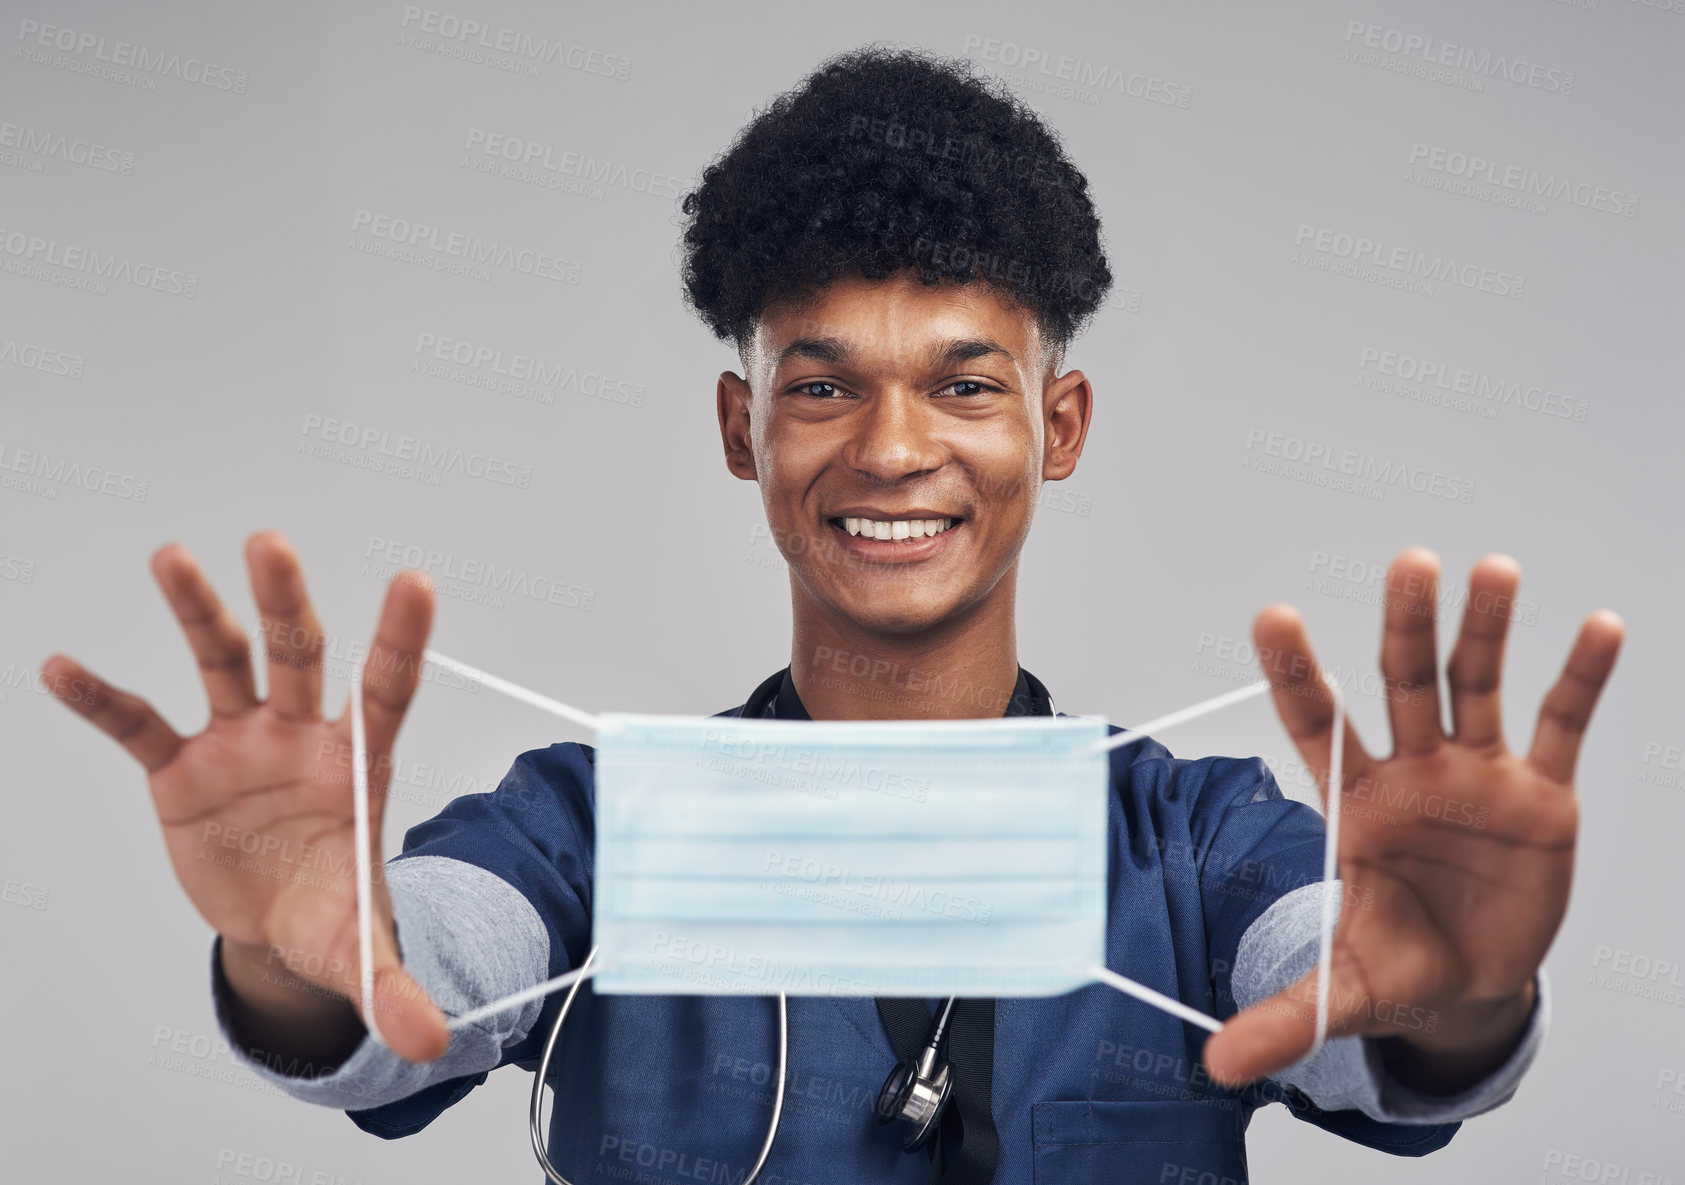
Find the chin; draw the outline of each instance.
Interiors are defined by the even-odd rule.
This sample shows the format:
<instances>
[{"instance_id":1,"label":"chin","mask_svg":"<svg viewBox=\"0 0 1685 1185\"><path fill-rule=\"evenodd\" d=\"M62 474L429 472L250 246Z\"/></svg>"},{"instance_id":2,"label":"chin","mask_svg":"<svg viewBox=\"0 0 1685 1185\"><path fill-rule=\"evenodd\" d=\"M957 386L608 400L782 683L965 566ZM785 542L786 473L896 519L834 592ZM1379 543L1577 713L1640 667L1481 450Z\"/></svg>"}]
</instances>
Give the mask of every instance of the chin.
<instances>
[{"instance_id":1,"label":"chin","mask_svg":"<svg viewBox=\"0 0 1685 1185\"><path fill-rule=\"evenodd\" d=\"M965 603L957 596L932 596L898 592L890 596L869 600L857 591L850 595L832 600L833 608L859 628L875 633L896 636L915 635L937 627L963 609Z\"/></svg>"}]
</instances>

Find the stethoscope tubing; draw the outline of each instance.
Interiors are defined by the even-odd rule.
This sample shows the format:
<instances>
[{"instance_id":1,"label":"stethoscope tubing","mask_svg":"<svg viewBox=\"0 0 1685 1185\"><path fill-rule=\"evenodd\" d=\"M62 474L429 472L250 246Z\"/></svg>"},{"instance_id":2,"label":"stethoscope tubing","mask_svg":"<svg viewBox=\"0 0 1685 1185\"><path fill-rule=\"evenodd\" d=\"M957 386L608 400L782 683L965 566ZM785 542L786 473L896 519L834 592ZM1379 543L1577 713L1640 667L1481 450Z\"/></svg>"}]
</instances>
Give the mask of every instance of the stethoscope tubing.
<instances>
[{"instance_id":1,"label":"stethoscope tubing","mask_svg":"<svg viewBox=\"0 0 1685 1185\"><path fill-rule=\"evenodd\" d=\"M543 1115L543 1090L552 1058L565 1022L581 986L586 982L583 976L570 987L547 1040L535 1076L529 1108L529 1132L535 1156L550 1181L557 1185L572 1185L555 1167L548 1156ZM778 1042L778 1067L769 1127L756 1162L741 1185L755 1185L769 1157L780 1125L787 1074L789 1026L787 996L781 992L778 996L779 1037ZM593 946L579 969L588 970L597 956L598 948Z\"/></svg>"}]
</instances>

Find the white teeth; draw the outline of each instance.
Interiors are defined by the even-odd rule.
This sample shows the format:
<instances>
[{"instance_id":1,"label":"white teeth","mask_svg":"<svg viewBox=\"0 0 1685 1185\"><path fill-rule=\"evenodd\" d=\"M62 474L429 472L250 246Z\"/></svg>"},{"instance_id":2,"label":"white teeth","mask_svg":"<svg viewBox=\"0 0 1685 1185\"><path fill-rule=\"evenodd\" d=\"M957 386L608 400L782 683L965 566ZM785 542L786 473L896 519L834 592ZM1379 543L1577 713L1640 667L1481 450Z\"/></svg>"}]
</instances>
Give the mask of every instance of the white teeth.
<instances>
[{"instance_id":1,"label":"white teeth","mask_svg":"<svg viewBox=\"0 0 1685 1185\"><path fill-rule=\"evenodd\" d=\"M933 536L951 528L956 520L949 517L920 520L905 520L877 521L860 517L843 518L844 529L850 534L882 540L901 540Z\"/></svg>"}]
</instances>

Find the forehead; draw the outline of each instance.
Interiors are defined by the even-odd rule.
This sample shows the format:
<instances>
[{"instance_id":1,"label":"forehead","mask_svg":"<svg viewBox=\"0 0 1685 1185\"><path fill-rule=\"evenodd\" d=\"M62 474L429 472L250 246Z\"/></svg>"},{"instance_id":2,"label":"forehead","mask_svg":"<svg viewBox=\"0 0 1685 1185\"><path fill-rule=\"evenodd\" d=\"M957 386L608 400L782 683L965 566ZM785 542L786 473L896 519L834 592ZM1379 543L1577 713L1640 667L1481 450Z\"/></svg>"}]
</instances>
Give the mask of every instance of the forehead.
<instances>
[{"instance_id":1,"label":"forehead","mask_svg":"<svg viewBox=\"0 0 1685 1185\"><path fill-rule=\"evenodd\" d=\"M816 356L836 360L898 362L930 360L951 342L968 338L995 341L1021 365L1030 365L1041 350L1041 335L1031 312L994 287L981 282L924 286L913 274L902 272L878 281L849 275L802 299L771 305L761 315L750 346L756 364L769 367L815 360L816 352L805 347L809 343L825 343Z\"/></svg>"}]
</instances>

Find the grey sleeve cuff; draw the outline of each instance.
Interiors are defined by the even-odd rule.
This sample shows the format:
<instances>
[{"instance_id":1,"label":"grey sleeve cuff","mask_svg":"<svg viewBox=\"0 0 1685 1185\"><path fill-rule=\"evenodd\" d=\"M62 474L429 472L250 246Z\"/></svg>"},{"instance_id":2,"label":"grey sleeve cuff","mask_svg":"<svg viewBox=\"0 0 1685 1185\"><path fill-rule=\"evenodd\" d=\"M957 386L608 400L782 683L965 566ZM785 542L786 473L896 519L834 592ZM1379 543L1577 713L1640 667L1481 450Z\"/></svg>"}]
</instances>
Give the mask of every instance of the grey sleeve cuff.
<instances>
[{"instance_id":1,"label":"grey sleeve cuff","mask_svg":"<svg viewBox=\"0 0 1685 1185\"><path fill-rule=\"evenodd\" d=\"M1299 1088L1322 1110L1356 1109L1382 1122L1436 1124L1471 1118L1509 1101L1540 1048L1549 1025L1550 1000L1547 978L1542 967L1537 976L1537 1001L1519 1043L1503 1066L1469 1089L1453 1096L1425 1096L1396 1081L1382 1064L1380 1043L1375 1039L1355 1036L1329 1038L1317 1053L1272 1075L1275 1080ZM1296 888L1273 903L1241 936L1231 983L1238 1008L1245 1008L1292 985L1315 967L1319 953L1323 886L1319 883ZM1397 1017L1401 1030L1423 1026L1427 1019L1400 1007ZM1336 919L1344 886L1336 890Z\"/></svg>"},{"instance_id":2,"label":"grey sleeve cuff","mask_svg":"<svg viewBox=\"0 0 1685 1185\"><path fill-rule=\"evenodd\" d=\"M456 1016L547 978L550 943L545 926L530 901L511 885L478 865L439 856L416 856L389 862L384 871L397 923L401 958L406 969L448 1016ZM368 1109L401 1099L438 1082L474 1075L498 1066L504 1049L524 1039L539 1016L544 1000L532 1000L455 1031L445 1055L431 1063L409 1063L365 1034L351 1056L331 1073L309 1077L310 1069L244 1046L231 1031L227 986L212 948L212 997L218 1027L242 1061L266 1082L300 1100L341 1109Z\"/></svg>"}]
</instances>

